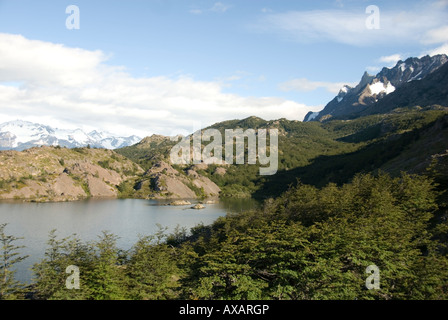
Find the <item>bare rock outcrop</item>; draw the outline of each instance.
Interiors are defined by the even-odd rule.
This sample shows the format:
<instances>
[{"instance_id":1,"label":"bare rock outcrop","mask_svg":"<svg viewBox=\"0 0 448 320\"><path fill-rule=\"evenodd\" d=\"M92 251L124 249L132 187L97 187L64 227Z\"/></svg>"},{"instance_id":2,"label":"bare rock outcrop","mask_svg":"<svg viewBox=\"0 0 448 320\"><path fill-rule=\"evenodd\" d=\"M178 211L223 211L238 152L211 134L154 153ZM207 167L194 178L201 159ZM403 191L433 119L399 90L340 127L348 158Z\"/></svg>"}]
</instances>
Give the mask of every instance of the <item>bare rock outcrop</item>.
<instances>
[{"instance_id":1,"label":"bare rock outcrop","mask_svg":"<svg viewBox=\"0 0 448 320\"><path fill-rule=\"evenodd\" d=\"M76 184L74 180L66 173L62 173L57 177L52 185L52 189L56 196L63 196L75 198L79 198L86 197L87 195L83 188L78 184Z\"/></svg>"},{"instance_id":2,"label":"bare rock outcrop","mask_svg":"<svg viewBox=\"0 0 448 320\"><path fill-rule=\"evenodd\" d=\"M0 151L0 199L18 199L43 202L50 201L69 201L83 199L89 197L117 197L119 193L117 185L144 172L138 165L110 150L82 148L72 149L57 147L36 147L23 151Z\"/></svg>"},{"instance_id":3,"label":"bare rock outcrop","mask_svg":"<svg viewBox=\"0 0 448 320\"><path fill-rule=\"evenodd\" d=\"M202 197L217 196L221 191L219 187L209 179L197 173L196 169L198 169L197 165L190 168L183 172L176 170L169 164L161 160L145 173L145 177L150 180L149 184L154 192L151 196L153 198L191 199ZM141 181L139 184L140 190L145 186L145 182ZM199 168L204 168L204 166L199 165Z\"/></svg>"}]
</instances>

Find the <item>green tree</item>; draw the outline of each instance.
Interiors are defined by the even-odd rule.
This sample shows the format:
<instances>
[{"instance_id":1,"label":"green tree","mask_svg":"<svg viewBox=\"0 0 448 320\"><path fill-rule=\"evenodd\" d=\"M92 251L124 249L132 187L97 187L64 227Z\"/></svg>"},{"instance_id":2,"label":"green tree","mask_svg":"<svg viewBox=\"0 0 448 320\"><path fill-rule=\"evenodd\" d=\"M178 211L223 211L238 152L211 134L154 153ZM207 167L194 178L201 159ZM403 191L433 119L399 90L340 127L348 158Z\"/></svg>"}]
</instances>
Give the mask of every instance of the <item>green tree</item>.
<instances>
[{"instance_id":1,"label":"green tree","mask_svg":"<svg viewBox=\"0 0 448 320\"><path fill-rule=\"evenodd\" d=\"M14 276L16 271L13 267L21 261L27 258L29 256L20 256L18 250L24 248L24 246L18 246L13 243L16 241L22 239L9 235L5 234L5 228L8 224L0 224L0 242L1 246L0 253L0 300L7 299L14 299L20 297L23 288L23 284L16 280Z\"/></svg>"},{"instance_id":2,"label":"green tree","mask_svg":"<svg viewBox=\"0 0 448 320\"><path fill-rule=\"evenodd\" d=\"M211 227L197 229L192 246L199 257L190 265L191 270L184 282L185 287L190 287L189 297L201 299L353 299L444 299L448 297L447 285L448 281L447 260L438 241L434 239L431 220L437 209L437 194L431 181L423 177L404 174L396 178L381 173L378 177L370 175L357 175L352 182L339 187L331 183L322 189L300 184L276 200L267 202L263 210L219 218ZM380 271L380 290L369 290L366 286L366 267L376 265Z\"/></svg>"},{"instance_id":3,"label":"green tree","mask_svg":"<svg viewBox=\"0 0 448 320\"><path fill-rule=\"evenodd\" d=\"M89 291L89 298L96 300L119 300L128 298L127 285L126 281L124 260L126 256L120 251L116 245L118 237L108 232L104 231L97 242L93 243L94 253L94 262L91 268L86 273L85 281Z\"/></svg>"},{"instance_id":4,"label":"green tree","mask_svg":"<svg viewBox=\"0 0 448 320\"><path fill-rule=\"evenodd\" d=\"M132 299L144 300L167 299L173 299L178 297L178 288L180 285L178 281L181 276L181 271L178 266L178 253L175 247L167 245L164 240L166 238L160 230L156 235L141 237L134 246L131 251L131 255L127 267L127 276L129 277Z\"/></svg>"},{"instance_id":5,"label":"green tree","mask_svg":"<svg viewBox=\"0 0 448 320\"><path fill-rule=\"evenodd\" d=\"M91 246L85 244L75 235L60 239L57 238L56 230L52 230L49 235L48 246L45 252L45 258L34 265L32 269L34 274L34 287L37 293L35 295L37 299L45 299L70 300L87 299L90 295L84 279L84 273L92 267L94 261L93 250ZM69 289L66 285L67 278L70 275L66 273L67 267L72 266L77 266L80 270L80 289Z\"/></svg>"}]
</instances>

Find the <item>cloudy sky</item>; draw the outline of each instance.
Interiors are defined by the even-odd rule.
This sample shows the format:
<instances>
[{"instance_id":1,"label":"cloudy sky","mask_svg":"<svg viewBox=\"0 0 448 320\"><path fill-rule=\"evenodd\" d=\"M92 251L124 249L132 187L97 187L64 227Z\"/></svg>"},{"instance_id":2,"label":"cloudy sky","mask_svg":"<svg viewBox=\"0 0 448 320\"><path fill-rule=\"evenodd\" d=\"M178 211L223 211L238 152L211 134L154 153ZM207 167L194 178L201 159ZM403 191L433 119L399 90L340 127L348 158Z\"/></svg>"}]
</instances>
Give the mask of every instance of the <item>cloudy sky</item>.
<instances>
[{"instance_id":1,"label":"cloudy sky","mask_svg":"<svg viewBox=\"0 0 448 320\"><path fill-rule=\"evenodd\" d=\"M259 0L150 0L108 1L90 0L52 1L0 0L0 122L18 119L32 121L61 128L76 128L104 130L121 135L138 135L190 133L195 129L220 121L243 118L254 115L268 120L283 118L301 121L308 111L319 111L335 96L343 85L358 83L364 71L375 74L383 67L393 67L399 59L429 54L448 53L448 0L397 1L329 0L325 1ZM67 28L75 23L73 11L66 12L68 5L76 5L79 10L79 29ZM371 11L374 4L379 11Z\"/></svg>"}]
</instances>

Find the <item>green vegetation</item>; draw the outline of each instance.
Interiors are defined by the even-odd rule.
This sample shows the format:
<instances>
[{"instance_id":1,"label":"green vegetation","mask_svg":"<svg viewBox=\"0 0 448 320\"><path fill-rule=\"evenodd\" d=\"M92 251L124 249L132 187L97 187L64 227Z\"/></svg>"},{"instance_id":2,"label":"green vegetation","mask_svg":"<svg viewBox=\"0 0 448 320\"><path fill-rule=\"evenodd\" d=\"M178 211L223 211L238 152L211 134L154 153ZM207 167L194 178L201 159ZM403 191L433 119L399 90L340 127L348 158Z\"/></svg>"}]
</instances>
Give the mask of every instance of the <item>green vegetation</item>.
<instances>
[{"instance_id":1,"label":"green vegetation","mask_svg":"<svg viewBox=\"0 0 448 320\"><path fill-rule=\"evenodd\" d=\"M331 182L340 185L349 181L358 173L373 173L381 169L395 176L402 170L421 173L425 170L421 165L428 166L432 155L443 152L447 147L448 131L447 127L448 119L446 108L397 109L387 114L372 115L351 120L334 120L322 123L318 122L305 123L283 119L268 121L253 117L242 120L232 120L219 123L209 127L220 131L224 137L225 129L260 129L277 128L279 132L279 170L274 176L259 176L259 165L237 165L226 168L226 175L214 175L217 165L211 165L197 173L208 177L222 189L221 197L254 197L260 199L280 196L291 185L295 185L298 179L305 183L321 187ZM147 138L139 144L116 151L127 157L145 169L149 169L158 161L163 160L169 162L169 150L176 143L169 140ZM443 136L436 141L432 141L434 131ZM181 170L189 167L177 165L176 169Z\"/></svg>"},{"instance_id":2,"label":"green vegetation","mask_svg":"<svg viewBox=\"0 0 448 320\"><path fill-rule=\"evenodd\" d=\"M105 160L103 161L98 161L98 166L99 164L102 168L106 169L110 169L110 162L109 160Z\"/></svg>"},{"instance_id":3,"label":"green vegetation","mask_svg":"<svg viewBox=\"0 0 448 320\"><path fill-rule=\"evenodd\" d=\"M126 147L116 150L117 153L127 158L132 160L142 168L145 170L149 170L152 166L161 160L167 159L173 146L178 142L174 141L171 141L168 137L154 136L146 138L136 145L132 146Z\"/></svg>"},{"instance_id":4,"label":"green vegetation","mask_svg":"<svg viewBox=\"0 0 448 320\"><path fill-rule=\"evenodd\" d=\"M51 232L45 258L34 266L35 281L32 285L35 299L86 299L90 300L115 299L312 299L448 299L448 293L448 224L446 220L435 222L446 209L432 180L423 176L403 174L395 179L386 174L377 175L356 175L351 182L340 186L329 184L322 188L301 184L290 189L280 197L266 201L263 208L220 218L210 226L198 225L188 235L184 229L167 236L163 229L153 236L142 236L130 251L122 251L116 245L117 236L104 232L96 242L84 243L75 236L58 240L55 231ZM80 290L66 289L66 267L75 264L80 270ZM376 265L380 271L380 289L366 289L366 267Z\"/></svg>"},{"instance_id":5,"label":"green vegetation","mask_svg":"<svg viewBox=\"0 0 448 320\"><path fill-rule=\"evenodd\" d=\"M23 285L14 279L15 271L14 266L21 261L27 258L27 256L20 256L18 250L24 247L13 244L17 241L21 239L7 234L5 232L6 224L1 224L0 229L0 300L6 300L17 299L24 295Z\"/></svg>"},{"instance_id":6,"label":"green vegetation","mask_svg":"<svg viewBox=\"0 0 448 320\"><path fill-rule=\"evenodd\" d=\"M220 218L210 226L198 225L190 231L178 230L168 236L162 228L156 235L142 236L130 251L124 251L117 247L115 235L104 232L97 241L85 243L75 236L59 240L55 232L51 232L45 258L33 267L35 278L30 288L34 299L279 299L283 300L308 299L379 299L448 299L448 112L443 109L420 108L412 110L399 109L387 114L380 114L349 120L305 123L285 120L267 121L254 117L242 120L231 120L211 126L217 130L275 128L279 129L279 171L274 176L259 176L258 165L232 165L223 167L225 172L217 174L218 165L199 166L196 173L208 177L221 188L223 197L257 197L265 200L262 208ZM117 186L120 197L144 196L135 190L154 190L154 182L137 169L137 164L146 169L161 160L166 160L174 141L154 135L135 146L117 150L122 156L110 153L108 157L94 158L92 163L131 175ZM23 298L26 291L9 273L2 283L4 298ZM66 269L70 264L80 268L80 290L70 290L65 287ZM369 290L366 286L366 268L373 265L380 269L380 288ZM5 236L2 227L0 236L9 249L0 257L11 265L17 262L11 256L19 247L10 245L17 238ZM26 183L33 177L23 174L6 183L0 180L0 190ZM60 149L53 159L56 164L62 159L68 164L67 150ZM135 161L117 170L115 165L125 161L123 155ZM188 185L199 197L205 191L192 185ZM73 152L87 154L97 151L84 148ZM191 167L176 165L175 170L183 172ZM83 183L79 175L73 175L73 179Z\"/></svg>"},{"instance_id":7,"label":"green vegetation","mask_svg":"<svg viewBox=\"0 0 448 320\"><path fill-rule=\"evenodd\" d=\"M119 192L119 198L131 198L135 196L135 187L134 189L135 184L136 183L131 180L125 180L127 181L123 181L119 186L118 184L117 188Z\"/></svg>"}]
</instances>

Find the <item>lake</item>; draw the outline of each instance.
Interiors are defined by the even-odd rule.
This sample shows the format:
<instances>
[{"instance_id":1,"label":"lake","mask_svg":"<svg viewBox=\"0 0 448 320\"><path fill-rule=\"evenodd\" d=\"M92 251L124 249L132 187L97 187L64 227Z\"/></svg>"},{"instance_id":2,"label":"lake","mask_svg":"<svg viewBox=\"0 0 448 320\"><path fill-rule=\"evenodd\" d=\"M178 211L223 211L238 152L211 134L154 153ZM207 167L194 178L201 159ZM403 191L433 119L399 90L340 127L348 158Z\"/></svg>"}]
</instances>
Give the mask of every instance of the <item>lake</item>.
<instances>
[{"instance_id":1,"label":"lake","mask_svg":"<svg viewBox=\"0 0 448 320\"><path fill-rule=\"evenodd\" d=\"M16 279L28 283L32 277L32 273L29 269L34 263L43 259L50 230L57 229L58 239L75 234L85 242L95 240L105 231L115 234L119 237L117 244L119 248L126 250L131 248L141 235L151 235L159 230L158 225L169 228L167 232L173 231L176 226L184 227L188 229L202 223L206 225L212 224L218 217L231 213L243 211L256 207L258 203L251 199L221 199L217 204L206 204L204 209L198 210L190 209L191 206L168 206L169 201L159 200L118 199L96 200L92 199L83 201L50 203L34 203L14 201L0 201L0 224L7 223L5 234L25 238L13 244L27 246L19 251L20 255L29 255L29 257L17 265Z\"/></svg>"}]
</instances>

